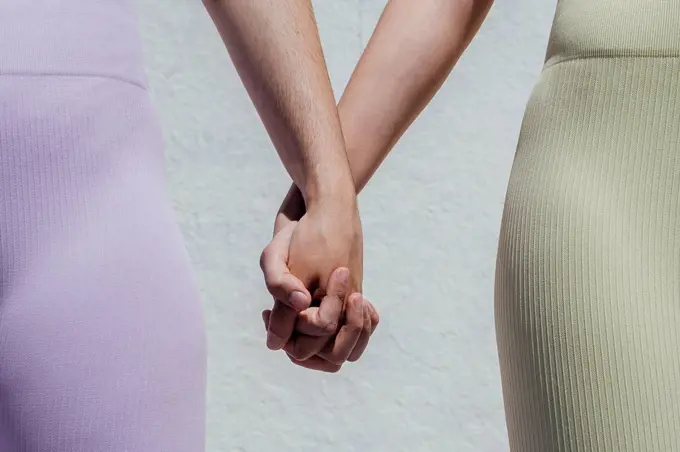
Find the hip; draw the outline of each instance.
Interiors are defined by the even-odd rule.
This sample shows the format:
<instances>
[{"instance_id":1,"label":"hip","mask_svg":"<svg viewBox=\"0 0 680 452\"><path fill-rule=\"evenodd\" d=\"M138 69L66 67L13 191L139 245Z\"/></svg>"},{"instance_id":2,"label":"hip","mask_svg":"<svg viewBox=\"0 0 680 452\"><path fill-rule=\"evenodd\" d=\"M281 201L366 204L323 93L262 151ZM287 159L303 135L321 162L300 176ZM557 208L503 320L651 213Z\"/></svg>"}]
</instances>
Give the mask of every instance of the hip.
<instances>
[{"instance_id":1,"label":"hip","mask_svg":"<svg viewBox=\"0 0 680 452\"><path fill-rule=\"evenodd\" d=\"M680 0L649 1L635 0L559 0L551 33L546 58L546 67L562 61L581 58L662 57L680 57Z\"/></svg>"},{"instance_id":2,"label":"hip","mask_svg":"<svg viewBox=\"0 0 680 452\"><path fill-rule=\"evenodd\" d=\"M5 0L0 3L0 76L13 75L62 75L79 76L88 75L121 80L143 87L147 86L143 63L141 43L135 11L131 0L94 0L88 1L66 0L40 0L27 2L20 0Z\"/></svg>"},{"instance_id":3,"label":"hip","mask_svg":"<svg viewBox=\"0 0 680 452\"><path fill-rule=\"evenodd\" d=\"M0 263L1 285L48 257L71 252L73 242L91 243L95 254L100 243L96 237L105 237L108 245L115 242L124 245L130 237L119 233L122 229L151 241L161 240L177 252L178 259L184 259L181 238L176 225L165 181L162 135L147 91L127 82L91 76L65 76L53 77L16 75L0 77Z\"/></svg>"}]
</instances>

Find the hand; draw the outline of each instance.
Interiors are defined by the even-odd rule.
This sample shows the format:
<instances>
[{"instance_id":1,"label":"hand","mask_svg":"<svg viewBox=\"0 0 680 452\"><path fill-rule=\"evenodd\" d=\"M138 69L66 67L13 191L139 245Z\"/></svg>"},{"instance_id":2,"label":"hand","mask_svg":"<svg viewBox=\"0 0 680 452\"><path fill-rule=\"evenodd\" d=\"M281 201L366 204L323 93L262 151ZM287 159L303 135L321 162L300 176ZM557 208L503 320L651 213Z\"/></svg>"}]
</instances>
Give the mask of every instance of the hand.
<instances>
[{"instance_id":1,"label":"hand","mask_svg":"<svg viewBox=\"0 0 680 452\"><path fill-rule=\"evenodd\" d=\"M334 271L328 284L328 293L321 302L319 307L310 307L298 315L295 336L283 347L289 358L294 364L310 369L326 372L337 372L346 361L355 361L360 358L367 346L371 335L375 330L379 322L378 313L368 300L364 299L360 293L352 293L344 304L348 280L348 269L340 268ZM327 335L324 328L330 318L340 318L341 326L336 334ZM270 324L271 310L264 310L262 315L266 330ZM316 350L316 339L321 336L323 340L321 350Z\"/></svg>"},{"instance_id":2,"label":"hand","mask_svg":"<svg viewBox=\"0 0 680 452\"><path fill-rule=\"evenodd\" d=\"M321 297L325 292L331 273L340 267L348 267L351 276L350 287L361 292L363 276L363 237L361 223L355 194L353 192L349 200L344 194L336 199L320 199L303 210L292 236L289 249L288 266L292 274L296 275L306 287L319 291ZM286 224L283 218L289 217L287 197L279 211L275 223L275 233ZM291 201L296 203L295 210L299 212L299 206L296 197L299 192L295 187ZM306 208L303 200L302 209Z\"/></svg>"},{"instance_id":3,"label":"hand","mask_svg":"<svg viewBox=\"0 0 680 452\"><path fill-rule=\"evenodd\" d=\"M350 291L361 291L363 252L361 226L355 197L348 201L330 199L315 203L305 213L305 206L297 189L291 189L282 206L277 217L274 237L261 256L260 262L268 289L275 299L275 304L270 317L267 343L269 348L274 350L283 348L292 335L298 313L310 306L313 297L318 300L325 295L331 272L340 267L348 267L351 278L349 284ZM327 335L334 334L339 326L336 318L331 320L322 327ZM327 338L316 338L318 350L327 342ZM292 219L299 215L300 220L296 222Z\"/></svg>"}]
</instances>

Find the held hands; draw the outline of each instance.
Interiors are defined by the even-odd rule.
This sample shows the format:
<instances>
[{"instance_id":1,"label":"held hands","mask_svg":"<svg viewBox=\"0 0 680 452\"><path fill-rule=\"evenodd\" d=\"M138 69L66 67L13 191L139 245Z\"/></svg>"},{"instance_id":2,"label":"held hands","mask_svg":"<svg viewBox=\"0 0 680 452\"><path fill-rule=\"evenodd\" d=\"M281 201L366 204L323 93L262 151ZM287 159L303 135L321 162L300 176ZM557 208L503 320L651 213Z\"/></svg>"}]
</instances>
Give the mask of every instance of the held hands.
<instances>
[{"instance_id":1,"label":"held hands","mask_svg":"<svg viewBox=\"0 0 680 452\"><path fill-rule=\"evenodd\" d=\"M268 330L267 345L272 350L284 349L293 363L311 369L336 373L345 362L359 359L379 321L377 312L370 302L361 296L362 264L363 257L361 225L355 198L348 201L327 199L310 205L308 211L298 189L293 184L276 217L274 238L262 253L260 262L268 289L275 299L273 310L263 311L263 319ZM312 298L321 302L312 304Z\"/></svg>"}]
</instances>

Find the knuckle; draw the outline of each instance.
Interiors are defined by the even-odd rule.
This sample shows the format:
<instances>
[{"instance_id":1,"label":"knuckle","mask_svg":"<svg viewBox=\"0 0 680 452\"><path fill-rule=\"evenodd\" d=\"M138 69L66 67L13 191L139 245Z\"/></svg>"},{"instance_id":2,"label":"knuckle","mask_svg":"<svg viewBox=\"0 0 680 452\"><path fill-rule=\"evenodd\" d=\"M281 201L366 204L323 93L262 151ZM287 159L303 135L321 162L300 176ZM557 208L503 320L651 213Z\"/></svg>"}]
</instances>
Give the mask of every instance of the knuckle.
<instances>
[{"instance_id":1,"label":"knuckle","mask_svg":"<svg viewBox=\"0 0 680 452\"><path fill-rule=\"evenodd\" d=\"M262 271L265 271L269 253L268 251L269 247L266 247L262 252L260 255L259 260L259 264Z\"/></svg>"},{"instance_id":2,"label":"knuckle","mask_svg":"<svg viewBox=\"0 0 680 452\"><path fill-rule=\"evenodd\" d=\"M376 310L374 309L372 312L370 317L372 330L376 330L374 329L379 325L380 321L380 317Z\"/></svg>"}]
</instances>

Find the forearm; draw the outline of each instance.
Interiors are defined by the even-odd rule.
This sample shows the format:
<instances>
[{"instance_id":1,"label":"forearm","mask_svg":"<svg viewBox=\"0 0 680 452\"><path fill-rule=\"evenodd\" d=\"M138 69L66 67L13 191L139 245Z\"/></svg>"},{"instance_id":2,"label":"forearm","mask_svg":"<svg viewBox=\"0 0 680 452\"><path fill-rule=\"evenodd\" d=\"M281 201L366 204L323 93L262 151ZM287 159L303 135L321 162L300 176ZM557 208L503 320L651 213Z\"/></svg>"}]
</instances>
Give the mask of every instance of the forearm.
<instances>
[{"instance_id":1,"label":"forearm","mask_svg":"<svg viewBox=\"0 0 680 452\"><path fill-rule=\"evenodd\" d=\"M354 72L338 106L347 153L357 192L363 188L397 141L434 96L476 33L491 6L492 0L390 0Z\"/></svg>"},{"instance_id":2,"label":"forearm","mask_svg":"<svg viewBox=\"0 0 680 452\"><path fill-rule=\"evenodd\" d=\"M254 1L204 0L204 4L216 25L243 82L285 167L307 201L311 198L338 195L354 191L337 111L311 5L309 0L260 0Z\"/></svg>"}]
</instances>

